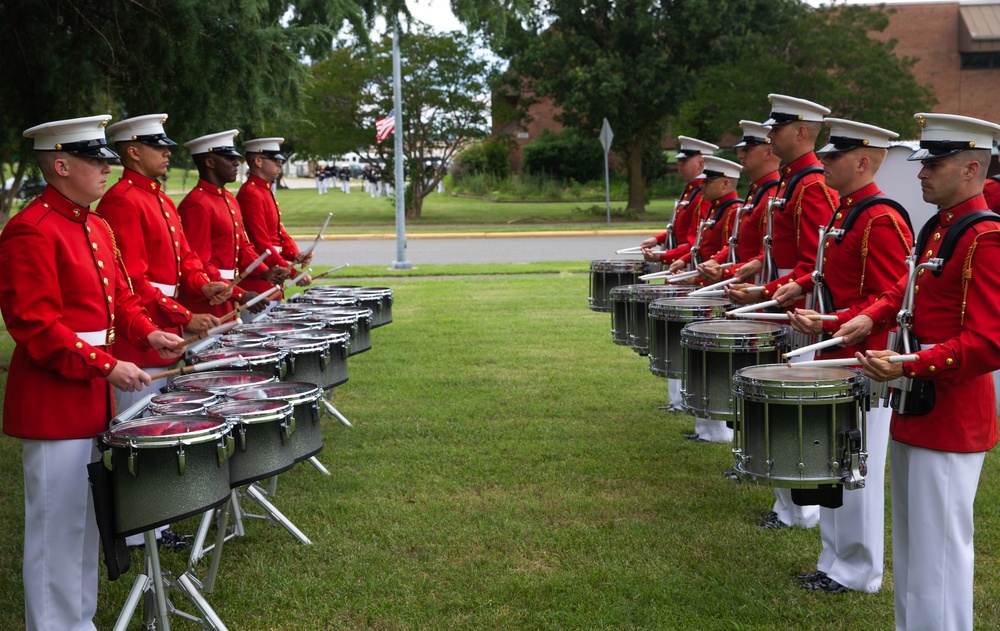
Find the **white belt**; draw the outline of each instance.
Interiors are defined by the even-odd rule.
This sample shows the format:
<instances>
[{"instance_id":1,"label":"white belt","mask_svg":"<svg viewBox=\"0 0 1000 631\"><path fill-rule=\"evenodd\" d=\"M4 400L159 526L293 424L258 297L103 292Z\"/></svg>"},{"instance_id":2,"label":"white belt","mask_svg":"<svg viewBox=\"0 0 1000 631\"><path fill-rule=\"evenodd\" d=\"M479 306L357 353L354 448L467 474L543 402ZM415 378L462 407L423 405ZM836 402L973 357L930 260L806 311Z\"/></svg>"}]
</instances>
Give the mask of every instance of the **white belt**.
<instances>
[{"instance_id":1,"label":"white belt","mask_svg":"<svg viewBox=\"0 0 1000 631\"><path fill-rule=\"evenodd\" d=\"M105 346L113 344L115 336L114 329L113 328L98 331L82 332L75 332L75 335L82 341L92 346Z\"/></svg>"},{"instance_id":2,"label":"white belt","mask_svg":"<svg viewBox=\"0 0 1000 631\"><path fill-rule=\"evenodd\" d=\"M282 246L278 245L280 246L271 246L272 251L273 251L278 254L281 254L282 250Z\"/></svg>"},{"instance_id":3,"label":"white belt","mask_svg":"<svg viewBox=\"0 0 1000 631\"><path fill-rule=\"evenodd\" d=\"M164 284L160 283L150 282L151 285L160 291L165 295L172 297L176 296L177 285L172 285Z\"/></svg>"},{"instance_id":4,"label":"white belt","mask_svg":"<svg viewBox=\"0 0 1000 631\"><path fill-rule=\"evenodd\" d=\"M780 267L777 271L778 276L781 277L786 275L791 274L794 268L786 268L782 269Z\"/></svg>"},{"instance_id":5,"label":"white belt","mask_svg":"<svg viewBox=\"0 0 1000 631\"><path fill-rule=\"evenodd\" d=\"M221 278L227 280L231 280L235 278L235 270L231 269L218 269Z\"/></svg>"}]
</instances>

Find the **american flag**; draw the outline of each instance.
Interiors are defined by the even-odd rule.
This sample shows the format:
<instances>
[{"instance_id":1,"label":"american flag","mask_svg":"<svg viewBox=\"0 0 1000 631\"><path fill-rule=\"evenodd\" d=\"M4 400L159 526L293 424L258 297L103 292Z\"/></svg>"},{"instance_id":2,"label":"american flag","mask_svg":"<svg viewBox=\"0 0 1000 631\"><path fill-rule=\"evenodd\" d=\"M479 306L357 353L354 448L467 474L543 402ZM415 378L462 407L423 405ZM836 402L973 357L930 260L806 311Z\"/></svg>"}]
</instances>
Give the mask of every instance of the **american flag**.
<instances>
[{"instance_id":1,"label":"american flag","mask_svg":"<svg viewBox=\"0 0 1000 631\"><path fill-rule=\"evenodd\" d=\"M392 110L383 118L377 119L376 124L376 140L379 144L393 133L395 126L395 121L394 110Z\"/></svg>"}]
</instances>

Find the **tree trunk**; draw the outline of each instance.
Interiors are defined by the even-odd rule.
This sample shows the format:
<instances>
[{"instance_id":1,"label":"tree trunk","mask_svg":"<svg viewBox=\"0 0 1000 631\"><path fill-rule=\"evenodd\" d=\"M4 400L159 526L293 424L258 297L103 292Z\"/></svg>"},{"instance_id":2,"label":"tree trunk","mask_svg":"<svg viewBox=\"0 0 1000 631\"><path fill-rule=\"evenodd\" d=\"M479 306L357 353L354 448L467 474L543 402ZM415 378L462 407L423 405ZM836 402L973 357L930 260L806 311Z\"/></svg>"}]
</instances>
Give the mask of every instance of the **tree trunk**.
<instances>
[{"instance_id":1,"label":"tree trunk","mask_svg":"<svg viewBox=\"0 0 1000 631\"><path fill-rule=\"evenodd\" d=\"M420 218L422 211L422 205L425 195L422 181L415 172L411 176L410 186L406 190L406 210L405 214L406 218L413 219Z\"/></svg>"},{"instance_id":2,"label":"tree trunk","mask_svg":"<svg viewBox=\"0 0 1000 631\"><path fill-rule=\"evenodd\" d=\"M643 138L636 138L629 141L626 148L626 161L628 185L628 197L627 208L641 214L645 212L645 179L643 171Z\"/></svg>"}]
</instances>

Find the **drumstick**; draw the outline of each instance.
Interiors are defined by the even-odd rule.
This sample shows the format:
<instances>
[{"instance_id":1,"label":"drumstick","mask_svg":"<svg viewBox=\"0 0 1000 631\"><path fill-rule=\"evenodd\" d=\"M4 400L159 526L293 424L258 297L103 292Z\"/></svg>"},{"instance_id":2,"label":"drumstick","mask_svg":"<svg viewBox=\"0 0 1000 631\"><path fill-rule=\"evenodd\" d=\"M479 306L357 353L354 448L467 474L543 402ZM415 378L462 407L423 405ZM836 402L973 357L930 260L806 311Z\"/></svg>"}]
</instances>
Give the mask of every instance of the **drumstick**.
<instances>
[{"instance_id":1,"label":"drumstick","mask_svg":"<svg viewBox=\"0 0 1000 631\"><path fill-rule=\"evenodd\" d=\"M654 280L668 277L674 274L668 270L656 272L643 275L639 276L639 280Z\"/></svg>"},{"instance_id":2,"label":"drumstick","mask_svg":"<svg viewBox=\"0 0 1000 631\"><path fill-rule=\"evenodd\" d=\"M338 271L349 266L350 265L346 263L316 275L312 277L313 281Z\"/></svg>"},{"instance_id":3,"label":"drumstick","mask_svg":"<svg viewBox=\"0 0 1000 631\"><path fill-rule=\"evenodd\" d=\"M791 318L785 313L738 313L734 316L736 317L762 319L787 321ZM810 315L801 316L814 321L836 321L837 317L834 315L808 314Z\"/></svg>"},{"instance_id":4,"label":"drumstick","mask_svg":"<svg viewBox=\"0 0 1000 631\"><path fill-rule=\"evenodd\" d=\"M677 274L670 278L667 282L678 282L685 279L692 278L698 276L701 272L697 270ZM724 263L726 264L719 265L717 269L725 269L733 265L733 263ZM734 282L731 280L727 282Z\"/></svg>"},{"instance_id":5,"label":"drumstick","mask_svg":"<svg viewBox=\"0 0 1000 631\"><path fill-rule=\"evenodd\" d=\"M299 274L289 281L293 285L298 284L298 281L305 277L311 270L311 268L304 270ZM288 280L283 282L289 282Z\"/></svg>"},{"instance_id":6,"label":"drumstick","mask_svg":"<svg viewBox=\"0 0 1000 631\"><path fill-rule=\"evenodd\" d=\"M152 398L160 393L154 390L139 401L110 419L109 426L112 427L120 423L132 420L132 418L144 412L150 403Z\"/></svg>"},{"instance_id":7,"label":"drumstick","mask_svg":"<svg viewBox=\"0 0 1000 631\"><path fill-rule=\"evenodd\" d=\"M643 249L642 246L637 246L635 247L625 248L616 251L616 254L622 255L623 254L641 254Z\"/></svg>"},{"instance_id":8,"label":"drumstick","mask_svg":"<svg viewBox=\"0 0 1000 631\"><path fill-rule=\"evenodd\" d=\"M838 345L844 341L844 336L839 336L830 339L798 348L782 355L783 358L787 359L818 350Z\"/></svg>"},{"instance_id":9,"label":"drumstick","mask_svg":"<svg viewBox=\"0 0 1000 631\"><path fill-rule=\"evenodd\" d=\"M724 296L726 292L722 289L714 290L699 289L688 294L688 296L707 297L711 297Z\"/></svg>"},{"instance_id":10,"label":"drumstick","mask_svg":"<svg viewBox=\"0 0 1000 631\"><path fill-rule=\"evenodd\" d=\"M256 259L242 272L237 275L229 284L226 289L230 289L238 284L242 280L244 279L255 269L271 254L271 250L267 247L264 252Z\"/></svg>"},{"instance_id":11,"label":"drumstick","mask_svg":"<svg viewBox=\"0 0 1000 631\"><path fill-rule=\"evenodd\" d=\"M165 377L183 374L188 374L192 372L199 372L223 366L227 366L247 363L245 358L241 354L237 356L204 362L187 366L151 374L148 376L153 380Z\"/></svg>"},{"instance_id":12,"label":"drumstick","mask_svg":"<svg viewBox=\"0 0 1000 631\"><path fill-rule=\"evenodd\" d=\"M281 286L277 285L262 293L250 300L245 304L239 306L230 312L220 317L220 321L223 322L237 316L239 313L265 299L275 292L280 290Z\"/></svg>"},{"instance_id":13,"label":"drumstick","mask_svg":"<svg viewBox=\"0 0 1000 631\"><path fill-rule=\"evenodd\" d=\"M804 367L843 366L852 366L862 364L855 358L851 357L849 358L842 358L822 360L814 360L795 363L791 362L787 362L787 366ZM919 361L918 355L911 354L909 355L899 355L877 358L872 358L893 363L905 363Z\"/></svg>"},{"instance_id":14,"label":"drumstick","mask_svg":"<svg viewBox=\"0 0 1000 631\"><path fill-rule=\"evenodd\" d=\"M186 339L175 347L174 350L183 349L193 342L213 336L222 334L234 328L239 323L234 321L211 328L206 331Z\"/></svg>"},{"instance_id":15,"label":"drumstick","mask_svg":"<svg viewBox=\"0 0 1000 631\"><path fill-rule=\"evenodd\" d=\"M726 293L720 289L731 284L739 282L739 277L734 277L702 288L689 293L689 295L711 296L718 295L723 295ZM718 293L714 293L717 289Z\"/></svg>"},{"instance_id":16,"label":"drumstick","mask_svg":"<svg viewBox=\"0 0 1000 631\"><path fill-rule=\"evenodd\" d=\"M779 304L777 300L771 300L744 306L726 312L726 316L729 317L739 314L760 310L776 306Z\"/></svg>"},{"instance_id":17,"label":"drumstick","mask_svg":"<svg viewBox=\"0 0 1000 631\"><path fill-rule=\"evenodd\" d=\"M330 212L312 244L306 251L301 253L295 258L294 263L298 263L308 257L313 251L320 240L332 216L332 212Z\"/></svg>"}]
</instances>

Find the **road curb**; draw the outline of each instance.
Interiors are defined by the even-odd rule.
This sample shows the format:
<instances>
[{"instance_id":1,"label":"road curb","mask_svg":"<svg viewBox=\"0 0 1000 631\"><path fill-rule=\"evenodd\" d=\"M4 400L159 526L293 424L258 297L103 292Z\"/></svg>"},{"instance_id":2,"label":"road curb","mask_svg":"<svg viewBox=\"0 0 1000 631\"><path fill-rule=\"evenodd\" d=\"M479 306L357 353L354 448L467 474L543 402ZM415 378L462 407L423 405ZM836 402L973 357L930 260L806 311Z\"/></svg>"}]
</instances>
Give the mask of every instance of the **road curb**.
<instances>
[{"instance_id":1,"label":"road curb","mask_svg":"<svg viewBox=\"0 0 1000 631\"><path fill-rule=\"evenodd\" d=\"M622 236L651 235L654 230L582 230L580 231L568 231L546 232L542 231L522 232L477 232L455 233L414 233L405 235L407 239L462 239L485 238L524 238L610 236ZM356 240L396 240L396 234L369 233L371 234L357 234L323 235L322 241ZM315 233L305 235L290 235L295 240L315 240Z\"/></svg>"}]
</instances>

